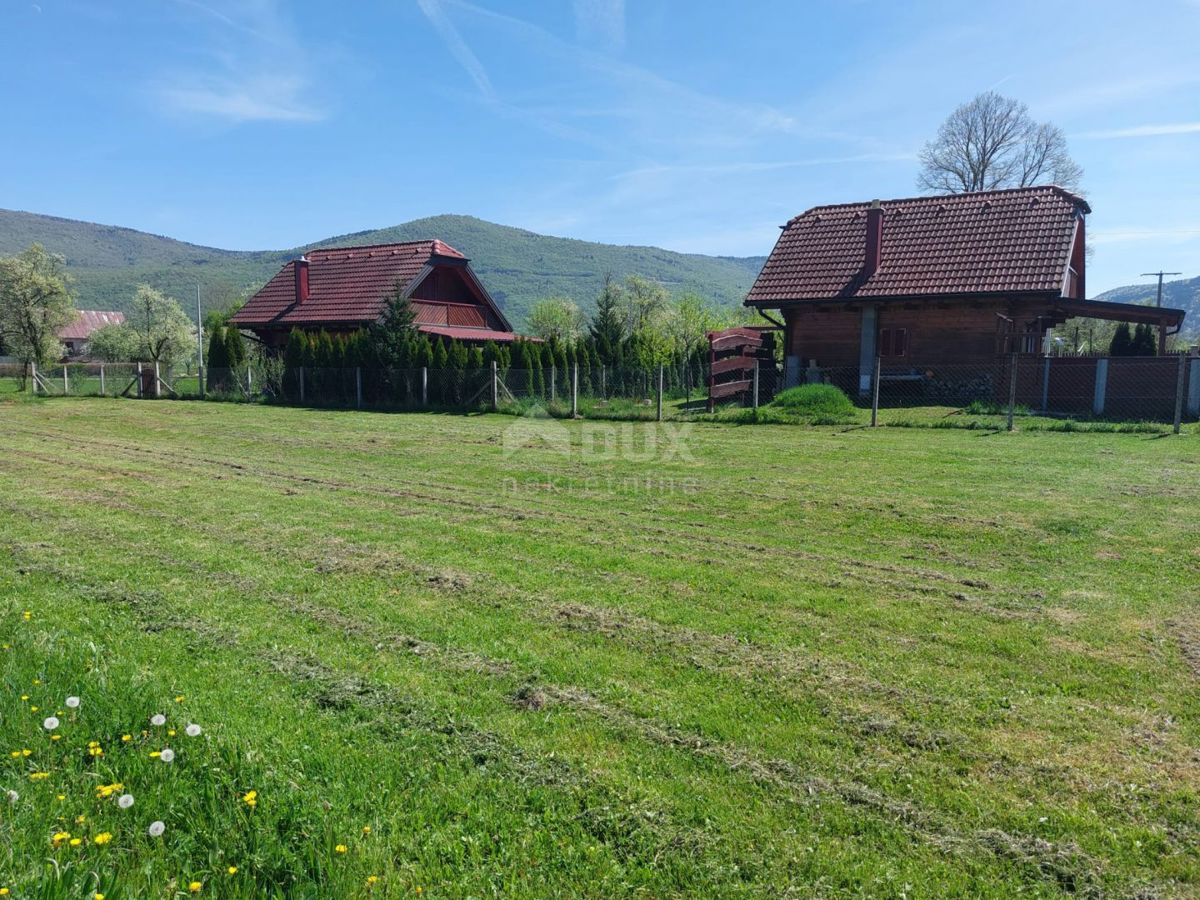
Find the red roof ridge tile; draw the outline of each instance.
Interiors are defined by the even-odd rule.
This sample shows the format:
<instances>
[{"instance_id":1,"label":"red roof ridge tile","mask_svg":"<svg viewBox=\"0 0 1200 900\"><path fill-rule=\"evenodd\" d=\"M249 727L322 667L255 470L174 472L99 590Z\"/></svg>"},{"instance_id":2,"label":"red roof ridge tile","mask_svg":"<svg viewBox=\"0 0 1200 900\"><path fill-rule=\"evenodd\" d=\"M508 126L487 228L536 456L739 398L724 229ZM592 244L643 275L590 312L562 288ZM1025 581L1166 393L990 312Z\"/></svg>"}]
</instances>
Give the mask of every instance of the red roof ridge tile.
<instances>
[{"instance_id":1,"label":"red roof ridge tile","mask_svg":"<svg viewBox=\"0 0 1200 900\"><path fill-rule=\"evenodd\" d=\"M972 198L1028 193L1032 197L1047 193L1055 193L1089 213L1091 208L1084 197L1058 185L1051 184L1020 187L1000 188L983 191L922 195L879 200L886 212L888 207L900 204L924 204L937 201L941 207L947 201L961 201ZM866 209L874 201L866 200L813 206L788 221L789 225L816 213L859 208Z\"/></svg>"}]
</instances>

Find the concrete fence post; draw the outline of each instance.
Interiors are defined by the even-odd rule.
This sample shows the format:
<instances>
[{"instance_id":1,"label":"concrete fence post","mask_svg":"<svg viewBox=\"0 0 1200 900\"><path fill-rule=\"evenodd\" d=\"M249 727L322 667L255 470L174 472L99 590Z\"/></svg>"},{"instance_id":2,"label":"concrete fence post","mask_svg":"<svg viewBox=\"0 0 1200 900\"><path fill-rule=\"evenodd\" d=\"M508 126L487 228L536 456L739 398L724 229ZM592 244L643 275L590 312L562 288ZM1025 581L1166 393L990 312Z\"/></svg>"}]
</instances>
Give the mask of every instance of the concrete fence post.
<instances>
[{"instance_id":1,"label":"concrete fence post","mask_svg":"<svg viewBox=\"0 0 1200 900\"><path fill-rule=\"evenodd\" d=\"M428 405L428 367L422 367L421 374L421 403L423 407Z\"/></svg>"},{"instance_id":2,"label":"concrete fence post","mask_svg":"<svg viewBox=\"0 0 1200 900\"><path fill-rule=\"evenodd\" d=\"M159 362L156 360L154 364L154 383L152 391L153 398L158 399L161 397L161 382Z\"/></svg>"},{"instance_id":3,"label":"concrete fence post","mask_svg":"<svg viewBox=\"0 0 1200 900\"><path fill-rule=\"evenodd\" d=\"M356 389L356 408L361 409L363 404L362 385L361 367L356 367L355 371Z\"/></svg>"},{"instance_id":4,"label":"concrete fence post","mask_svg":"<svg viewBox=\"0 0 1200 900\"><path fill-rule=\"evenodd\" d=\"M660 422L663 420L663 398L664 370L662 364L658 367L657 390L657 409L656 420Z\"/></svg>"},{"instance_id":5,"label":"concrete fence post","mask_svg":"<svg viewBox=\"0 0 1200 900\"><path fill-rule=\"evenodd\" d=\"M1200 357L1192 356L1190 360L1190 372L1188 390L1187 406L1188 414L1195 418L1200 417Z\"/></svg>"},{"instance_id":6,"label":"concrete fence post","mask_svg":"<svg viewBox=\"0 0 1200 900\"><path fill-rule=\"evenodd\" d=\"M1097 416L1103 415L1105 407L1109 362L1109 358L1097 358L1093 404L1093 414Z\"/></svg>"},{"instance_id":7,"label":"concrete fence post","mask_svg":"<svg viewBox=\"0 0 1200 900\"><path fill-rule=\"evenodd\" d=\"M65 363L62 368L62 375L64 396L69 395L69 388L68 369Z\"/></svg>"},{"instance_id":8,"label":"concrete fence post","mask_svg":"<svg viewBox=\"0 0 1200 900\"><path fill-rule=\"evenodd\" d=\"M136 367L137 389L137 397L142 400L143 397L143 388L142 367L142 363L138 362Z\"/></svg>"},{"instance_id":9,"label":"concrete fence post","mask_svg":"<svg viewBox=\"0 0 1200 900\"><path fill-rule=\"evenodd\" d=\"M578 397L579 369L578 364L573 366L572 375L571 404L571 414L572 418L578 418Z\"/></svg>"},{"instance_id":10,"label":"concrete fence post","mask_svg":"<svg viewBox=\"0 0 1200 900\"><path fill-rule=\"evenodd\" d=\"M205 376L205 367L202 363L198 365L198 391L200 399L205 399L206 395Z\"/></svg>"},{"instance_id":11,"label":"concrete fence post","mask_svg":"<svg viewBox=\"0 0 1200 900\"><path fill-rule=\"evenodd\" d=\"M1007 418L1007 431L1012 432L1014 429L1014 419L1017 390L1017 380L1018 354L1014 352L1011 356L1010 363L1010 379Z\"/></svg>"},{"instance_id":12,"label":"concrete fence post","mask_svg":"<svg viewBox=\"0 0 1200 900\"><path fill-rule=\"evenodd\" d=\"M874 361L874 370L872 380L872 398L871 421L871 427L877 427L880 388L881 368L881 361L880 357L876 357Z\"/></svg>"},{"instance_id":13,"label":"concrete fence post","mask_svg":"<svg viewBox=\"0 0 1200 900\"><path fill-rule=\"evenodd\" d=\"M494 359L491 363L491 411L494 412L498 411L499 384L498 383L498 368L497 363Z\"/></svg>"},{"instance_id":14,"label":"concrete fence post","mask_svg":"<svg viewBox=\"0 0 1200 900\"><path fill-rule=\"evenodd\" d=\"M556 401L556 380L557 368L552 365L550 375L550 402L552 403Z\"/></svg>"},{"instance_id":15,"label":"concrete fence post","mask_svg":"<svg viewBox=\"0 0 1200 900\"><path fill-rule=\"evenodd\" d=\"M754 366L752 374L752 408L756 411L759 407L759 362L756 358L754 362Z\"/></svg>"},{"instance_id":16,"label":"concrete fence post","mask_svg":"<svg viewBox=\"0 0 1200 900\"><path fill-rule=\"evenodd\" d=\"M37 396L38 390L38 378L36 366L36 363L31 361L30 364L30 387L33 394Z\"/></svg>"},{"instance_id":17,"label":"concrete fence post","mask_svg":"<svg viewBox=\"0 0 1200 900\"><path fill-rule=\"evenodd\" d=\"M298 368L299 392L299 399L300 403L305 403L305 386L304 367L302 366Z\"/></svg>"},{"instance_id":18,"label":"concrete fence post","mask_svg":"<svg viewBox=\"0 0 1200 900\"><path fill-rule=\"evenodd\" d=\"M248 364L246 372L246 391L248 399L253 397L253 382L252 369Z\"/></svg>"},{"instance_id":19,"label":"concrete fence post","mask_svg":"<svg viewBox=\"0 0 1200 900\"><path fill-rule=\"evenodd\" d=\"M1041 408L1043 413L1048 412L1049 406L1050 372L1052 357L1046 356L1043 363L1042 396Z\"/></svg>"},{"instance_id":20,"label":"concrete fence post","mask_svg":"<svg viewBox=\"0 0 1200 900\"><path fill-rule=\"evenodd\" d=\"M1178 361L1177 381L1173 425L1173 433L1177 435L1181 433L1181 426L1184 403L1184 397L1186 385L1187 359L1186 355L1180 353Z\"/></svg>"},{"instance_id":21,"label":"concrete fence post","mask_svg":"<svg viewBox=\"0 0 1200 900\"><path fill-rule=\"evenodd\" d=\"M102 363L99 368L100 396L106 396L105 375L105 367Z\"/></svg>"}]
</instances>

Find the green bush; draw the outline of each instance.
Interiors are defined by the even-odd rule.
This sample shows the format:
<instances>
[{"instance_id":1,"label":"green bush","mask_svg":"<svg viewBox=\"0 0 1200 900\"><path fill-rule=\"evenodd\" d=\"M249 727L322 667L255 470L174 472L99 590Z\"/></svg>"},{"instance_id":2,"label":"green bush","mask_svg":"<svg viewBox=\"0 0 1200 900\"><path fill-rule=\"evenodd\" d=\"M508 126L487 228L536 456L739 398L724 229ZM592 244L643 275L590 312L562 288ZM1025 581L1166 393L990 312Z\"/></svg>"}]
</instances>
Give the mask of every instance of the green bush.
<instances>
[{"instance_id":1,"label":"green bush","mask_svg":"<svg viewBox=\"0 0 1200 900\"><path fill-rule=\"evenodd\" d=\"M843 417L853 415L854 406L848 397L836 386L825 384L809 384L786 389L774 398L772 405L798 414L831 417Z\"/></svg>"}]
</instances>

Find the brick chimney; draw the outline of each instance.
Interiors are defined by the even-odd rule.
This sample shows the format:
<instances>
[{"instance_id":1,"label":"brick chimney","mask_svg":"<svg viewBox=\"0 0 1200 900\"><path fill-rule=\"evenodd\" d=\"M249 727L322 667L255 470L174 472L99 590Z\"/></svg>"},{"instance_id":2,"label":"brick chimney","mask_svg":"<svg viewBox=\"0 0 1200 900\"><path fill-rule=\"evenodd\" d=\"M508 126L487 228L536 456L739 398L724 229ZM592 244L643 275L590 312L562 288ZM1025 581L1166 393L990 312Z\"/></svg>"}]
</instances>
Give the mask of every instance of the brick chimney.
<instances>
[{"instance_id":1,"label":"brick chimney","mask_svg":"<svg viewBox=\"0 0 1200 900\"><path fill-rule=\"evenodd\" d=\"M303 255L294 261L295 287L295 302L301 304L307 301L309 297L309 260Z\"/></svg>"},{"instance_id":2,"label":"brick chimney","mask_svg":"<svg viewBox=\"0 0 1200 900\"><path fill-rule=\"evenodd\" d=\"M870 277L878 270L881 262L883 235L883 209L879 200L873 200L867 211L866 226L865 256L863 270L865 276Z\"/></svg>"}]
</instances>

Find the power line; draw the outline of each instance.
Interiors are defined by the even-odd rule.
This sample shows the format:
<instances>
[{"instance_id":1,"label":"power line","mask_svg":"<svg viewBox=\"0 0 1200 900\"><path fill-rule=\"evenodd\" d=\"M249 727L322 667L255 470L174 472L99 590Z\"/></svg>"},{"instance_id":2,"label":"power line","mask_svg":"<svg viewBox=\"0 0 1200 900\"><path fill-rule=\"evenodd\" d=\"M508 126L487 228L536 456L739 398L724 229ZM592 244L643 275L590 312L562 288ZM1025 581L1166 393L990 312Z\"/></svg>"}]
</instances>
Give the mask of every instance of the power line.
<instances>
[{"instance_id":1,"label":"power line","mask_svg":"<svg viewBox=\"0 0 1200 900\"><path fill-rule=\"evenodd\" d=\"M1169 272L1160 271L1156 272L1141 273L1140 277L1158 277L1156 307L1162 307L1162 298L1163 282L1164 276L1170 276L1181 275L1184 273L1178 272Z\"/></svg>"}]
</instances>

